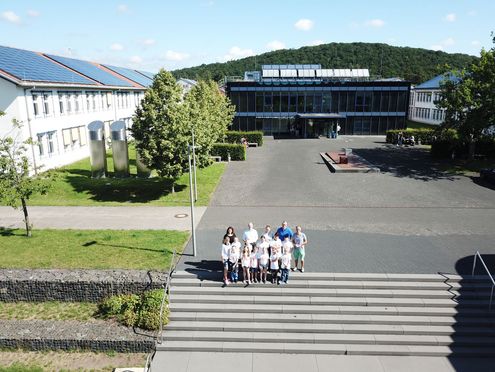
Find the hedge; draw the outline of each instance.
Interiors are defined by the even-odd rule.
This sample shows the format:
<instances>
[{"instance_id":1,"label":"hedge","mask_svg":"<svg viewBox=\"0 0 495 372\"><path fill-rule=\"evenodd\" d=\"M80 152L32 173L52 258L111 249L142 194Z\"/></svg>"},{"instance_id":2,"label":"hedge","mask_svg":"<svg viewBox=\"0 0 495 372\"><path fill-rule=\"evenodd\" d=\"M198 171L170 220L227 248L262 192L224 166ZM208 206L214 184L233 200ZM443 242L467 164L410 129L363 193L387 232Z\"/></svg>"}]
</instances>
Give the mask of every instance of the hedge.
<instances>
[{"instance_id":1,"label":"hedge","mask_svg":"<svg viewBox=\"0 0 495 372\"><path fill-rule=\"evenodd\" d=\"M248 143L257 143L259 147L263 145L263 131L251 131L247 132L239 131L228 131L226 134L225 142L235 144L240 144L242 137L246 139Z\"/></svg>"},{"instance_id":2,"label":"hedge","mask_svg":"<svg viewBox=\"0 0 495 372\"><path fill-rule=\"evenodd\" d=\"M388 130L386 133L386 143L396 143L399 132L402 132L405 137L414 135L416 143L419 139L421 142L421 144L431 144L437 131L433 129L408 129L404 130Z\"/></svg>"},{"instance_id":3,"label":"hedge","mask_svg":"<svg viewBox=\"0 0 495 372\"><path fill-rule=\"evenodd\" d=\"M435 157L442 158L451 157L454 152L456 157L466 157L469 152L469 144L457 138L444 138L446 137L435 140L432 144L431 151L431 155ZM487 137L482 137L475 143L475 154L486 156L490 158L495 158L495 137L485 136Z\"/></svg>"},{"instance_id":4,"label":"hedge","mask_svg":"<svg viewBox=\"0 0 495 372\"><path fill-rule=\"evenodd\" d=\"M240 144L219 143L214 144L211 152L211 156L220 156L223 161L228 161L228 154L230 154L231 160L235 160L244 161L246 158L246 150L245 146Z\"/></svg>"}]
</instances>

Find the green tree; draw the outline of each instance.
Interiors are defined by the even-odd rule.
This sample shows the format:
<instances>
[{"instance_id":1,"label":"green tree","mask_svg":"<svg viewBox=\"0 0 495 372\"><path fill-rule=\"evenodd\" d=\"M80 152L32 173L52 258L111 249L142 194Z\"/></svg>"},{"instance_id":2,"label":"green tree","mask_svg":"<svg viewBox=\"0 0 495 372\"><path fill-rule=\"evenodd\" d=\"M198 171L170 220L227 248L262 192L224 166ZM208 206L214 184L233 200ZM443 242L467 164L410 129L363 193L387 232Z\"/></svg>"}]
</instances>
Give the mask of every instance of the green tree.
<instances>
[{"instance_id":1,"label":"green tree","mask_svg":"<svg viewBox=\"0 0 495 372\"><path fill-rule=\"evenodd\" d=\"M187 119L189 124L195 135L195 144L200 147L196 151L198 165L202 167L210 164L210 154L214 143L222 141L224 137L228 127L232 121L235 110L229 99L220 93L217 84L212 81L199 81L197 85L192 88L185 97L184 102L184 108L187 113Z\"/></svg>"},{"instance_id":2,"label":"green tree","mask_svg":"<svg viewBox=\"0 0 495 372\"><path fill-rule=\"evenodd\" d=\"M151 169L155 169L159 176L173 180L172 192L174 190L174 183L183 173L187 166L187 146L190 139L190 133L188 129L186 113L182 106L182 90L177 84L175 78L168 72L162 69L155 77L151 87L146 92L144 97L133 118L133 124L131 132L136 141L136 148L142 161Z\"/></svg>"},{"instance_id":3,"label":"green tree","mask_svg":"<svg viewBox=\"0 0 495 372\"><path fill-rule=\"evenodd\" d=\"M32 226L30 222L28 213L27 202L32 195L38 193L45 194L49 188L50 182L50 174L46 173L35 175L31 175L34 169L27 154L28 146L32 144L32 139L22 141L20 138L22 131L22 124L18 121L14 119L12 122L13 126L11 133L0 139L0 199L6 204L16 209L22 207L27 238L32 236ZM0 116L5 115L1 111Z\"/></svg>"},{"instance_id":4,"label":"green tree","mask_svg":"<svg viewBox=\"0 0 495 372\"><path fill-rule=\"evenodd\" d=\"M445 109L445 117L444 128L453 128L457 130L461 139L467 143L469 147L469 159L474 158L476 141L480 138L485 130L495 124L495 46L487 52L482 49L480 59L467 68L460 71L452 71L445 74L446 79L441 83L441 98L437 103L438 107ZM495 36L493 42L495 44ZM455 77L451 78L453 74Z\"/></svg>"}]
</instances>

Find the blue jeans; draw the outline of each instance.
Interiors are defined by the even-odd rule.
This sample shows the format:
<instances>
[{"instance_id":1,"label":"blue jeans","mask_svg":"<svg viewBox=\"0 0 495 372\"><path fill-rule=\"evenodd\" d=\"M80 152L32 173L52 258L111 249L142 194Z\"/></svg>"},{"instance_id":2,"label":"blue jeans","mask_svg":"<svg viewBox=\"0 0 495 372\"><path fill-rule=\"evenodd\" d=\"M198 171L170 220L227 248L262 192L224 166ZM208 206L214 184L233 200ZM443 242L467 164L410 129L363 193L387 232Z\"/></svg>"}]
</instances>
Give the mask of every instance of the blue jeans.
<instances>
[{"instance_id":1,"label":"blue jeans","mask_svg":"<svg viewBox=\"0 0 495 372\"><path fill-rule=\"evenodd\" d=\"M288 283L287 282L289 278L289 269L285 268L286 269L281 269L281 276L280 281L286 283Z\"/></svg>"},{"instance_id":2,"label":"blue jeans","mask_svg":"<svg viewBox=\"0 0 495 372\"><path fill-rule=\"evenodd\" d=\"M231 281L234 282L238 281L238 264L236 263L237 264L232 264L231 268L230 277Z\"/></svg>"}]
</instances>

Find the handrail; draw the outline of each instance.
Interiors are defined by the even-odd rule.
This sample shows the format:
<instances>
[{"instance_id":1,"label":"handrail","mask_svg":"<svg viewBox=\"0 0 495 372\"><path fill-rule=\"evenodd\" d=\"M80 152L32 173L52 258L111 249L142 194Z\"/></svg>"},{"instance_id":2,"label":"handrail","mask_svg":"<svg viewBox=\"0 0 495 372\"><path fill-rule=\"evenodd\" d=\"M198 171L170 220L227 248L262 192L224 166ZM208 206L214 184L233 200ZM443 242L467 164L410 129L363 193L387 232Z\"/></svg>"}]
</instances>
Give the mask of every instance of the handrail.
<instances>
[{"instance_id":1,"label":"handrail","mask_svg":"<svg viewBox=\"0 0 495 372\"><path fill-rule=\"evenodd\" d=\"M488 268L478 250L475 254L474 257L472 273L472 276L474 276L475 269L477 261L478 256L492 282L492 286L491 291L489 305L489 310L491 310L492 303L494 290L495 286L495 281Z\"/></svg>"}]
</instances>

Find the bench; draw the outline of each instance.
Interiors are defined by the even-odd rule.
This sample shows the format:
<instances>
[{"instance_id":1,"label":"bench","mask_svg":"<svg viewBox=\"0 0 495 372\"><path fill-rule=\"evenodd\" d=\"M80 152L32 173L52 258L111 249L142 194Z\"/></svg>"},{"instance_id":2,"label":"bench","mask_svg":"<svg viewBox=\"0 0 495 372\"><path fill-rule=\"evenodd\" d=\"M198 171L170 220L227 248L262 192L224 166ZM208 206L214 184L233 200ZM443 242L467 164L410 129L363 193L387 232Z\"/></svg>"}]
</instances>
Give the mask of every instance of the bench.
<instances>
[{"instance_id":1,"label":"bench","mask_svg":"<svg viewBox=\"0 0 495 372\"><path fill-rule=\"evenodd\" d=\"M221 162L222 160L221 156L210 156L210 160L211 159L216 162Z\"/></svg>"},{"instance_id":2,"label":"bench","mask_svg":"<svg viewBox=\"0 0 495 372\"><path fill-rule=\"evenodd\" d=\"M247 144L249 148L250 147L258 147L258 143L254 143L252 142Z\"/></svg>"}]
</instances>

